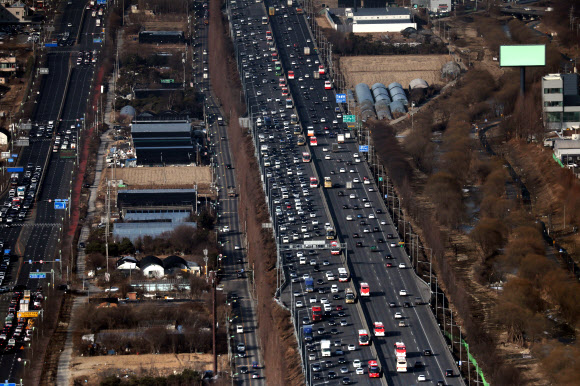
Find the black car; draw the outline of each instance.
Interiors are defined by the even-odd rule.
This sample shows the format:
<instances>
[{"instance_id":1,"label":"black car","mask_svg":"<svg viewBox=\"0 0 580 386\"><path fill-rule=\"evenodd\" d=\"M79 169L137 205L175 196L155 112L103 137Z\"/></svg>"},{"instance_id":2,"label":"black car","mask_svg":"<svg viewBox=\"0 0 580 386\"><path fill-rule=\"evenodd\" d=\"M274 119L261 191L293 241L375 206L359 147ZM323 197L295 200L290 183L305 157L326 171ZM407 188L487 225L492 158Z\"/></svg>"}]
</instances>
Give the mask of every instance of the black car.
<instances>
[{"instance_id":1,"label":"black car","mask_svg":"<svg viewBox=\"0 0 580 386\"><path fill-rule=\"evenodd\" d=\"M432 356L432 351L430 349L426 349L423 351L423 355L426 356Z\"/></svg>"},{"instance_id":2,"label":"black car","mask_svg":"<svg viewBox=\"0 0 580 386\"><path fill-rule=\"evenodd\" d=\"M445 377L453 377L454 375L453 370L449 369L448 368L445 372Z\"/></svg>"},{"instance_id":3,"label":"black car","mask_svg":"<svg viewBox=\"0 0 580 386\"><path fill-rule=\"evenodd\" d=\"M340 299L340 295L336 294L333 295L333 300L338 300Z\"/></svg>"},{"instance_id":4,"label":"black car","mask_svg":"<svg viewBox=\"0 0 580 386\"><path fill-rule=\"evenodd\" d=\"M333 371L329 371L328 374L328 378L331 379L335 379L337 378L337 374Z\"/></svg>"},{"instance_id":5,"label":"black car","mask_svg":"<svg viewBox=\"0 0 580 386\"><path fill-rule=\"evenodd\" d=\"M226 168L228 169L232 169L232 165L230 164L226 164Z\"/></svg>"},{"instance_id":6,"label":"black car","mask_svg":"<svg viewBox=\"0 0 580 386\"><path fill-rule=\"evenodd\" d=\"M340 357L339 359L338 357L338 363L340 364L344 364L346 363L346 359L344 357Z\"/></svg>"},{"instance_id":7,"label":"black car","mask_svg":"<svg viewBox=\"0 0 580 386\"><path fill-rule=\"evenodd\" d=\"M321 327L317 329L317 333L320 335L323 335L325 332L324 328Z\"/></svg>"},{"instance_id":8,"label":"black car","mask_svg":"<svg viewBox=\"0 0 580 386\"><path fill-rule=\"evenodd\" d=\"M337 324L335 320L333 319L329 319L327 322L328 325L331 326L336 326Z\"/></svg>"},{"instance_id":9,"label":"black car","mask_svg":"<svg viewBox=\"0 0 580 386\"><path fill-rule=\"evenodd\" d=\"M422 368L424 367L424 363L421 361L416 361L414 365L414 367L420 369L418 368Z\"/></svg>"},{"instance_id":10,"label":"black car","mask_svg":"<svg viewBox=\"0 0 580 386\"><path fill-rule=\"evenodd\" d=\"M363 246L362 242L356 242L356 247L362 247Z\"/></svg>"},{"instance_id":11,"label":"black car","mask_svg":"<svg viewBox=\"0 0 580 386\"><path fill-rule=\"evenodd\" d=\"M353 238L360 238L360 235L358 233L354 233L353 236Z\"/></svg>"},{"instance_id":12,"label":"black car","mask_svg":"<svg viewBox=\"0 0 580 386\"><path fill-rule=\"evenodd\" d=\"M330 368L334 366L334 363L332 361L328 360L324 362L326 368Z\"/></svg>"},{"instance_id":13,"label":"black car","mask_svg":"<svg viewBox=\"0 0 580 386\"><path fill-rule=\"evenodd\" d=\"M248 372L248 368L247 366L244 366L240 367L240 373L243 374L247 374Z\"/></svg>"},{"instance_id":14,"label":"black car","mask_svg":"<svg viewBox=\"0 0 580 386\"><path fill-rule=\"evenodd\" d=\"M345 204L341 207L344 209L348 209L348 205Z\"/></svg>"},{"instance_id":15,"label":"black car","mask_svg":"<svg viewBox=\"0 0 580 386\"><path fill-rule=\"evenodd\" d=\"M338 329L334 328L333 327L330 331L331 334L334 335L338 334L339 333Z\"/></svg>"},{"instance_id":16,"label":"black car","mask_svg":"<svg viewBox=\"0 0 580 386\"><path fill-rule=\"evenodd\" d=\"M345 385L349 385L351 382L349 377L343 377L342 380L342 384Z\"/></svg>"},{"instance_id":17,"label":"black car","mask_svg":"<svg viewBox=\"0 0 580 386\"><path fill-rule=\"evenodd\" d=\"M344 196L344 192L342 191L338 191L338 196Z\"/></svg>"},{"instance_id":18,"label":"black car","mask_svg":"<svg viewBox=\"0 0 580 386\"><path fill-rule=\"evenodd\" d=\"M380 229L378 227L374 227L373 230L373 232L380 232Z\"/></svg>"},{"instance_id":19,"label":"black car","mask_svg":"<svg viewBox=\"0 0 580 386\"><path fill-rule=\"evenodd\" d=\"M404 302L404 308L410 308L411 306L410 302Z\"/></svg>"},{"instance_id":20,"label":"black car","mask_svg":"<svg viewBox=\"0 0 580 386\"><path fill-rule=\"evenodd\" d=\"M393 258L391 254L386 254L385 257L385 259L392 259Z\"/></svg>"}]
</instances>

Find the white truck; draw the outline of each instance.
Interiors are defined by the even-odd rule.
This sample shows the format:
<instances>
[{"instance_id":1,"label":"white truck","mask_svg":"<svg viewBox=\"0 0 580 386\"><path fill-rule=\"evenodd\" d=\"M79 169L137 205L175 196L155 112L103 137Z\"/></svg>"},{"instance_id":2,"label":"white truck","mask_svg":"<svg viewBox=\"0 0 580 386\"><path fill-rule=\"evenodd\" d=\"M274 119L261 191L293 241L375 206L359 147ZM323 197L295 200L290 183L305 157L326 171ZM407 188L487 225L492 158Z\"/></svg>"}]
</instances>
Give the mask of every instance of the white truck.
<instances>
[{"instance_id":1,"label":"white truck","mask_svg":"<svg viewBox=\"0 0 580 386\"><path fill-rule=\"evenodd\" d=\"M329 340L321 340L321 348L322 356L325 357L330 357L331 355L331 348L330 350L331 345L331 341Z\"/></svg>"},{"instance_id":2,"label":"white truck","mask_svg":"<svg viewBox=\"0 0 580 386\"><path fill-rule=\"evenodd\" d=\"M343 144L345 141L345 135L343 134L338 134L337 137L337 141L339 144Z\"/></svg>"}]
</instances>

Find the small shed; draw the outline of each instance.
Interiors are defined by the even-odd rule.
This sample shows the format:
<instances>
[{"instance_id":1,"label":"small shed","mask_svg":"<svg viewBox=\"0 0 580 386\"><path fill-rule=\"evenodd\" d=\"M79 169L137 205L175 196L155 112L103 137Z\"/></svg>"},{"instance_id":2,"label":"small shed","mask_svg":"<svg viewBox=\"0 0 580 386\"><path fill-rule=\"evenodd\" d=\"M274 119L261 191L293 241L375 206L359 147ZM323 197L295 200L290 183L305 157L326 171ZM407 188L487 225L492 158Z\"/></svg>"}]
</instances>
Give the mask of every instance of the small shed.
<instances>
[{"instance_id":1,"label":"small shed","mask_svg":"<svg viewBox=\"0 0 580 386\"><path fill-rule=\"evenodd\" d=\"M164 272L163 263L159 258L155 256L150 255L145 257L141 260L139 265L144 275L144 276L152 278L160 278L164 276Z\"/></svg>"}]
</instances>

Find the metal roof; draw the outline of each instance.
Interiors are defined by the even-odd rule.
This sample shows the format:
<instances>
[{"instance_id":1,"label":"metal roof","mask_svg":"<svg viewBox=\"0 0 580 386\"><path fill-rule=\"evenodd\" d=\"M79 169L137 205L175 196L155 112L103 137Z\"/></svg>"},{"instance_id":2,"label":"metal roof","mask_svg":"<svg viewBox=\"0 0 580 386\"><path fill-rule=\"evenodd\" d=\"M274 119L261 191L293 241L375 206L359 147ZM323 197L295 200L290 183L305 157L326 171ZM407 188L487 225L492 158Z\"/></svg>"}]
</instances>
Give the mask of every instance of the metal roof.
<instances>
[{"instance_id":1,"label":"metal roof","mask_svg":"<svg viewBox=\"0 0 580 386\"><path fill-rule=\"evenodd\" d=\"M139 33L145 35L162 36L181 36L185 35L183 31L142 31Z\"/></svg>"},{"instance_id":2,"label":"metal roof","mask_svg":"<svg viewBox=\"0 0 580 386\"><path fill-rule=\"evenodd\" d=\"M154 122L147 122L131 123L131 133L142 133L165 132L192 132L191 123L187 122L161 121Z\"/></svg>"},{"instance_id":3,"label":"metal roof","mask_svg":"<svg viewBox=\"0 0 580 386\"><path fill-rule=\"evenodd\" d=\"M185 225L193 227L197 227L196 222L183 222L179 223L165 222L152 222L148 223L115 223L113 230L113 237L118 239L129 238L133 243L140 237L148 236L155 237L159 236L164 233L172 231L177 227Z\"/></svg>"},{"instance_id":4,"label":"metal roof","mask_svg":"<svg viewBox=\"0 0 580 386\"><path fill-rule=\"evenodd\" d=\"M351 9L355 17L376 16L385 16L394 15L392 16L401 15L410 15L410 10L406 8L400 7L388 7L384 8L359 8L355 11Z\"/></svg>"},{"instance_id":5,"label":"metal roof","mask_svg":"<svg viewBox=\"0 0 580 386\"><path fill-rule=\"evenodd\" d=\"M149 212L145 213L128 213L123 217L124 221L131 222L141 222L159 220L168 220L175 223L184 222L191 216L190 212L183 211L185 212L169 212L153 213Z\"/></svg>"}]
</instances>

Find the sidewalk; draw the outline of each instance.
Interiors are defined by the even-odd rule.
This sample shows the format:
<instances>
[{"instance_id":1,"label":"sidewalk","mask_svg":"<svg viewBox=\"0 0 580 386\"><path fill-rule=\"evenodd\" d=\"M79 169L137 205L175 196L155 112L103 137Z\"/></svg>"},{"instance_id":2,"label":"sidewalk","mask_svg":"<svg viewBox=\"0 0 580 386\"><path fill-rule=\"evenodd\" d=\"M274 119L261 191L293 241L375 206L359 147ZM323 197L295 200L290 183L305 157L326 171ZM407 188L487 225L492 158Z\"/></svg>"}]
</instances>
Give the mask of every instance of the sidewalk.
<instances>
[{"instance_id":1,"label":"sidewalk","mask_svg":"<svg viewBox=\"0 0 580 386\"><path fill-rule=\"evenodd\" d=\"M90 233L90 225L96 211L96 202L98 186L103 172L105 155L110 142L109 137L110 129L101 135L101 142L98 150L95 179L90 189L89 204L87 216L79 237L79 242L86 242ZM70 363L72 359L73 349L73 343L72 339L73 329L73 323L69 323L65 345L60 357L58 365L56 385L69 386L71 383ZM87 280L85 273L85 253L84 249L79 249L77 256L77 278L83 281L83 288L88 288L89 293L96 292L102 291L91 282ZM71 312L71 319L72 321L78 307L88 301L88 298L80 297L75 298ZM107 97L106 114L105 123L110 126L109 116L112 109L112 103L113 93L109 93ZM109 89L113 89L112 79L109 83Z\"/></svg>"}]
</instances>

